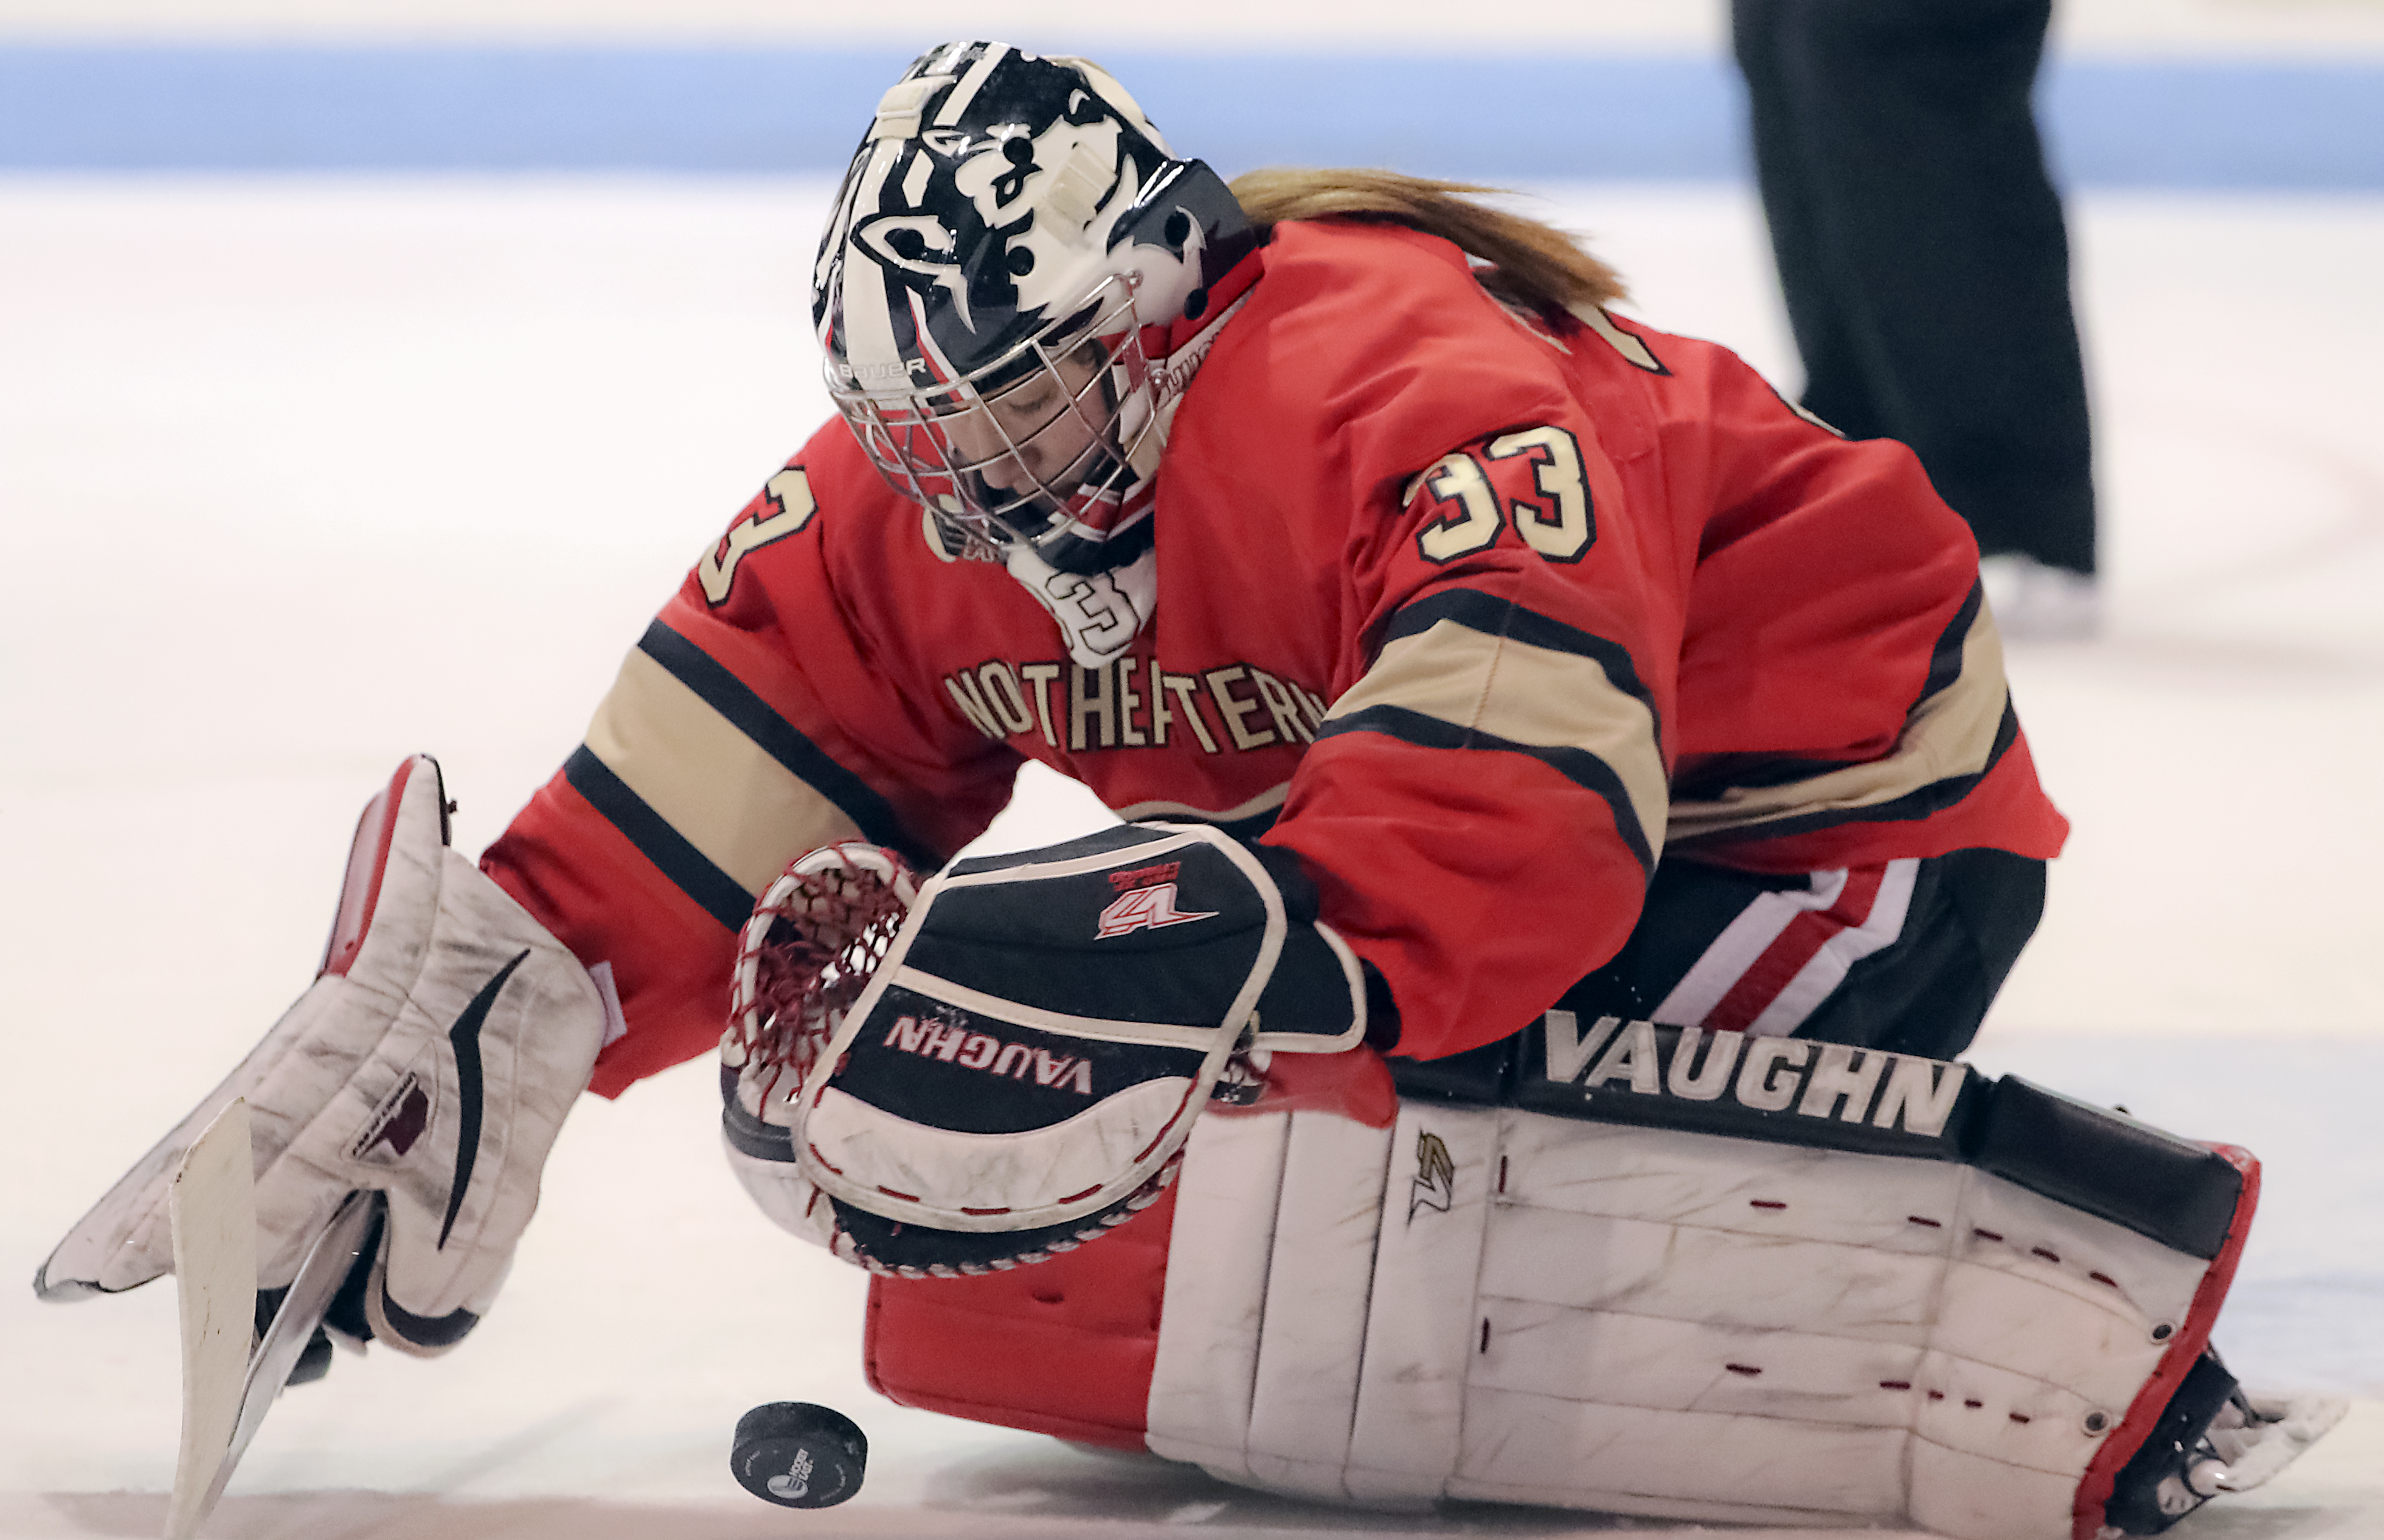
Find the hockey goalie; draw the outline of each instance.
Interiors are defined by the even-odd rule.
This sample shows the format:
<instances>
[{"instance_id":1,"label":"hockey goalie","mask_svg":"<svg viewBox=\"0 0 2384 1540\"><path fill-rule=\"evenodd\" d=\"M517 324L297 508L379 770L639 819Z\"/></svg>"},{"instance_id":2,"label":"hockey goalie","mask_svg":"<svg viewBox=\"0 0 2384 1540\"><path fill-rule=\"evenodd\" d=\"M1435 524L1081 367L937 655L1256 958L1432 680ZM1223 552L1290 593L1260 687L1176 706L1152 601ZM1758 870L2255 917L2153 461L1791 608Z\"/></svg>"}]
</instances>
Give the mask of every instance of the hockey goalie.
<instances>
[{"instance_id":1,"label":"hockey goalie","mask_svg":"<svg viewBox=\"0 0 2384 1540\"><path fill-rule=\"evenodd\" d=\"M1900 445L1844 441L1722 350L1617 316L1618 279L1568 237L1439 183L1382 172L1214 173L1173 154L1125 90L1093 64L962 41L924 54L885 94L843 181L812 274L814 319L838 413L733 520L630 652L579 747L477 863L448 849L438 767L409 760L366 813L320 976L244 1062L70 1232L36 1280L55 1298L132 1288L171 1267L162 1193L180 1151L236 1096L254 1110L259 1282L269 1303L352 1193L378 1194L378 1225L324 1320L329 1332L424 1354L453 1348L491 1308L570 1105L718 1048L729 1160L771 1220L875 1273L864 1348L873 1383L903 1403L1198 1464L1227 1481L1342 1504L1418 1506L1448 1497L1719 1521L1921 1525L1967 1540L2144 1535L2290 1459L2314 1428L2241 1391L2206 1346L2257 1201L2257 1163L1959 1062L2034 924L2066 825L2039 787L1966 530ZM1123 822L1067 846L957 862L1032 759L1085 783Z\"/></svg>"}]
</instances>

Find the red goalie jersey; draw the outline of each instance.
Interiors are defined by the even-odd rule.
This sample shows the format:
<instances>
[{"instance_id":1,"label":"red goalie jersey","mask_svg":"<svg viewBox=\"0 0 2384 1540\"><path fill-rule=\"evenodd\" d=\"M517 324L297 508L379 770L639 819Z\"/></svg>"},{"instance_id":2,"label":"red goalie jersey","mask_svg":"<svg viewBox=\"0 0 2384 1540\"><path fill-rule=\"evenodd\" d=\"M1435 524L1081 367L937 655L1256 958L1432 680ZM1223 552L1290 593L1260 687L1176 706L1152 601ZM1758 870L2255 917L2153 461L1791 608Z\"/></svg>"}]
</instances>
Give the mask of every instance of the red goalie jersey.
<instances>
[{"instance_id":1,"label":"red goalie jersey","mask_svg":"<svg viewBox=\"0 0 2384 1540\"><path fill-rule=\"evenodd\" d=\"M1398 1053L1439 1057L1513 1034L1621 946L1658 856L1782 874L1985 847L2050 858L2067 827L2040 790L2009 702L1969 535L1899 444L1845 441L1785 403L1728 351L1607 317L1516 315L1484 290L1455 246L1397 227L1325 223L1283 225L1239 275L1252 279L1180 404L1157 485L1157 606L1129 652L1098 668L1073 663L1052 617L998 564L953 559L831 422L739 516L641 639L571 760L484 857L485 867L589 963L611 962L630 1029L600 1061L594 1088L608 1094L718 1041L734 936L759 890L796 854L856 834L939 865L1000 809L1021 760L1033 757L1084 783L1123 817L1199 818L1296 852L1321 889L1324 916L1387 981L1402 1019Z\"/></svg>"}]
</instances>

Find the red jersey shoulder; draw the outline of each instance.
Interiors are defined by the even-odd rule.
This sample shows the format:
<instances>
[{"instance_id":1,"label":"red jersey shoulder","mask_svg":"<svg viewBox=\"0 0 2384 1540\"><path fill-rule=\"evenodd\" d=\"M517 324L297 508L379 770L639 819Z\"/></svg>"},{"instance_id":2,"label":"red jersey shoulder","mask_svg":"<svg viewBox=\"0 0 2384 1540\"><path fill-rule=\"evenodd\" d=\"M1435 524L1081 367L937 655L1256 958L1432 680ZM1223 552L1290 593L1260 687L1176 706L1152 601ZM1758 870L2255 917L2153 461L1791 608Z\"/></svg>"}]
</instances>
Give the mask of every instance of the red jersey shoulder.
<instances>
[{"instance_id":1,"label":"red jersey shoulder","mask_svg":"<svg viewBox=\"0 0 2384 1540\"><path fill-rule=\"evenodd\" d=\"M1596 393L1592 381L1629 382L1658 421L1673 428L1684 425L1728 433L1750 430L1782 433L1790 442L1845 441L1838 430L1789 398L1733 349L1708 340L1662 330L1634 318L1585 305L1550 322L1571 347L1577 361L1574 377Z\"/></svg>"},{"instance_id":2,"label":"red jersey shoulder","mask_svg":"<svg viewBox=\"0 0 2384 1540\"><path fill-rule=\"evenodd\" d=\"M1754 411L1834 436L1826 425L1784 399L1734 352L1719 343L1667 331L1585 303L1563 310L1502 299L1481 283L1464 252L1445 239L1402 227L1329 221L1281 225L1266 253L1267 280L1259 290L1264 324L1314 342L1287 360L1307 399L1344 400L1351 379L1372 376L1428 401L1464 435L1419 458L1422 465L1462 441L1553 418L1570 404L1595 417L1610 457L1625 459L1656 445L1651 429L1658 419L1706 419ZM1284 371L1286 350L1275 349L1269 363Z\"/></svg>"},{"instance_id":3,"label":"red jersey shoulder","mask_svg":"<svg viewBox=\"0 0 2384 1540\"><path fill-rule=\"evenodd\" d=\"M1397 227L1324 220L1278 225L1245 311L1228 326L1186 403L1213 408L1222 394L1248 406L1249 428L1260 433L1296 425L1319 439L1347 438L1359 451L1376 441L1411 473L1447 451L1492 432L1546 419L1569 399L1558 353L1520 327L1475 280L1463 252L1441 238Z\"/></svg>"}]
</instances>

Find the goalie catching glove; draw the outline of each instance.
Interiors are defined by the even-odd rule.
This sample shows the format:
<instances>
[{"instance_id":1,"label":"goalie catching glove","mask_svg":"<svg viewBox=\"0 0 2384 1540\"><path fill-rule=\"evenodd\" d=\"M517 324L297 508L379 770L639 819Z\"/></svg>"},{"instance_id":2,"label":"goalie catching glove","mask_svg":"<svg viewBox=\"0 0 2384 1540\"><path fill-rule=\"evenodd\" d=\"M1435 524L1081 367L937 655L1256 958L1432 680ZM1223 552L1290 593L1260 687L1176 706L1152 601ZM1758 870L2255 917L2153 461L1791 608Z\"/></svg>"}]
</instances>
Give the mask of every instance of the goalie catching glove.
<instances>
[{"instance_id":1,"label":"goalie catching glove","mask_svg":"<svg viewBox=\"0 0 2384 1540\"><path fill-rule=\"evenodd\" d=\"M774 1220L871 1269L912 1276L982 1273L1036 1261L1079 1245L1153 1201L1173 1174L1191 1128L1232 1062L1280 1052L1331 1053L1357 1047L1366 1032L1366 986L1358 959L1316 916L1312 893L1287 853L1242 845L1210 826L1131 825L1044 850L960 862L917 888L891 852L850 842L804 856L764 896L741 946L733 1021L723 1046L726 1141L741 1181Z\"/></svg>"},{"instance_id":2,"label":"goalie catching glove","mask_svg":"<svg viewBox=\"0 0 2384 1540\"><path fill-rule=\"evenodd\" d=\"M447 802L436 763L418 756L406 762L361 818L325 962L315 982L240 1065L85 1215L36 1273L36 1293L55 1301L131 1289L172 1269L166 1192L186 1149L234 1098L251 1108L260 1290L286 1288L312 1244L351 1191L378 1190L386 1196L378 1241L359 1261L363 1327L407 1353L438 1354L460 1340L494 1299L536 1202L540 1169L565 1113L585 1087L608 1019L599 987L569 951L470 862L448 849Z\"/></svg>"}]
</instances>

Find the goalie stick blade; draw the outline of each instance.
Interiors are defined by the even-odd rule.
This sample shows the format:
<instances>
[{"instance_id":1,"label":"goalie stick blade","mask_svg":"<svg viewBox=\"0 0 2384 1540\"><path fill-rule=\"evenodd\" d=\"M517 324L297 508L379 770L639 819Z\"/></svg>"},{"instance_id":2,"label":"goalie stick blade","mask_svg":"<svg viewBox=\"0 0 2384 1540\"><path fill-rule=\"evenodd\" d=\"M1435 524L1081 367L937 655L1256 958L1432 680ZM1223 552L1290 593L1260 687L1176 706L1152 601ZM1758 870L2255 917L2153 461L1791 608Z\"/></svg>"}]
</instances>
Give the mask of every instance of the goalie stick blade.
<instances>
[{"instance_id":1,"label":"goalie stick blade","mask_svg":"<svg viewBox=\"0 0 2384 1540\"><path fill-rule=\"evenodd\" d=\"M168 1212L180 1322L182 1413L180 1448L166 1531L167 1540L190 1540L212 1505L210 1491L240 1422L242 1376L253 1332L256 1285L256 1241L249 1113L244 1100L234 1099L187 1150L168 1186Z\"/></svg>"},{"instance_id":2,"label":"goalie stick blade","mask_svg":"<svg viewBox=\"0 0 2384 1540\"><path fill-rule=\"evenodd\" d=\"M238 1464L282 1389L376 1227L383 1197L376 1191L350 1192L308 1251L284 1299L247 1360L233 1430L207 1482L190 1532L169 1534L168 1540L183 1540L212 1511ZM254 1285L250 1310L254 1316Z\"/></svg>"}]
</instances>

